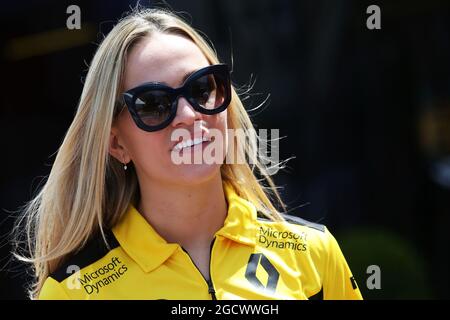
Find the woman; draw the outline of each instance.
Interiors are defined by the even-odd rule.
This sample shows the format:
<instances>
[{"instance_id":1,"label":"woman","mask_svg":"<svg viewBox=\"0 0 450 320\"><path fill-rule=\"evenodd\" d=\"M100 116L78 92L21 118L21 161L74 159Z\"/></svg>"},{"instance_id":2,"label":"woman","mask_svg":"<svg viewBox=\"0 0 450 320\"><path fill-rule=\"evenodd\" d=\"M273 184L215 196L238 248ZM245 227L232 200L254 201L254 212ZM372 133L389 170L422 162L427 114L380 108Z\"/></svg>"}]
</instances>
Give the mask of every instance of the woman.
<instances>
[{"instance_id":1,"label":"woman","mask_svg":"<svg viewBox=\"0 0 450 320\"><path fill-rule=\"evenodd\" d=\"M31 293L32 298L52 299L304 299L315 297L330 299L357 299L361 296L337 243L324 226L279 213L269 198L273 198L285 208L265 167L253 157L249 146L243 149L254 165L223 161L231 143L245 147L246 136L237 135L230 138L229 130L243 129L250 136L253 126L235 90L231 85L229 67L219 62L214 51L197 32L173 13L158 8L134 12L120 21L102 42L93 59L86 79L76 115L60 148L47 182L35 199L30 202L26 211L28 241L31 247L31 255L23 260L33 263L37 281ZM265 188L253 174L255 165L269 186ZM209 154L217 161L194 161L212 150Z\"/></svg>"}]
</instances>

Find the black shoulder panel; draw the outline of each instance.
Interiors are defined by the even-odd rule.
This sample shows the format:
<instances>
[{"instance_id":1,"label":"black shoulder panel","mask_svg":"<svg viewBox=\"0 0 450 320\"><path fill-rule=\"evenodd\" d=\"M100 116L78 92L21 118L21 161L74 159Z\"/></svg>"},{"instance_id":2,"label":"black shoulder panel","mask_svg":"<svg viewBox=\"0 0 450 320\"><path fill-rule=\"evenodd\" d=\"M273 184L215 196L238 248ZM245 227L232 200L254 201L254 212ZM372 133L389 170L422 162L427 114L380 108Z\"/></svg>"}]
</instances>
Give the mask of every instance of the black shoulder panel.
<instances>
[{"instance_id":1,"label":"black shoulder panel","mask_svg":"<svg viewBox=\"0 0 450 320\"><path fill-rule=\"evenodd\" d=\"M283 214L283 216L287 222L299 225L305 226L318 230L322 232L325 232L325 227L324 225L312 222L309 221L296 216L291 215Z\"/></svg>"},{"instance_id":2,"label":"black shoulder panel","mask_svg":"<svg viewBox=\"0 0 450 320\"><path fill-rule=\"evenodd\" d=\"M106 239L110 247L109 249L105 243L102 236L100 234L91 240L78 252L73 255L59 268L53 273L50 276L59 282L61 282L65 279L71 275L71 273L67 273L67 268L73 264L81 269L95 262L103 257L111 250L120 246L112 231L108 229L105 233Z\"/></svg>"},{"instance_id":3,"label":"black shoulder panel","mask_svg":"<svg viewBox=\"0 0 450 320\"><path fill-rule=\"evenodd\" d=\"M325 232L325 227L324 225L312 222L309 221L296 216L286 214L282 214L283 218L289 223L305 226L318 230L322 232ZM272 221L263 215L262 213L258 212L258 220L267 221Z\"/></svg>"},{"instance_id":4,"label":"black shoulder panel","mask_svg":"<svg viewBox=\"0 0 450 320\"><path fill-rule=\"evenodd\" d=\"M310 300L324 300L323 293L323 288L321 288L321 290L317 293L307 298Z\"/></svg>"}]
</instances>

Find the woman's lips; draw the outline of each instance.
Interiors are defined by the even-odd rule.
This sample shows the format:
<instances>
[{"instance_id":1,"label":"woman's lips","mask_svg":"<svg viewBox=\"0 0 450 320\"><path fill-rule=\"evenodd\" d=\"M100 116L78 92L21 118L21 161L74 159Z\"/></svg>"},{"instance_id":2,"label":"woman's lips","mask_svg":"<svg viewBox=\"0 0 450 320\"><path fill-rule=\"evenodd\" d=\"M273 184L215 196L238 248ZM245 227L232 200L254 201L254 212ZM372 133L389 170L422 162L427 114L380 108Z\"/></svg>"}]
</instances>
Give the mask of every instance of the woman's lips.
<instances>
[{"instance_id":1,"label":"woman's lips","mask_svg":"<svg viewBox=\"0 0 450 320\"><path fill-rule=\"evenodd\" d=\"M190 152L200 150L204 150L204 149L207 145L211 143L211 141L210 140L206 140L199 143L189 146L178 148L174 148L173 151L178 152L179 152L182 154L184 154L184 152Z\"/></svg>"}]
</instances>

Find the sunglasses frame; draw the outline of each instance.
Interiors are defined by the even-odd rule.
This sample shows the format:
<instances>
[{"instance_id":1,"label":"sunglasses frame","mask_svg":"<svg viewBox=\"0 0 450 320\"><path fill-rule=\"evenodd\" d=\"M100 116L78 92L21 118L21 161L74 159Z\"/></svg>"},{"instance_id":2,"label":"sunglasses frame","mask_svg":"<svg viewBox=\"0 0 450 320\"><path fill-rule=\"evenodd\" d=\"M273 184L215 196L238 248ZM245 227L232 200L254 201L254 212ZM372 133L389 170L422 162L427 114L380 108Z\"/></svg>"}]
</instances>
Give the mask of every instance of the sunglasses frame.
<instances>
[{"instance_id":1,"label":"sunglasses frame","mask_svg":"<svg viewBox=\"0 0 450 320\"><path fill-rule=\"evenodd\" d=\"M148 132L158 131L165 128L172 122L176 115L178 106L178 99L182 96L188 101L195 110L203 114L210 115L218 114L226 109L229 105L231 101L231 86L230 71L227 64L214 64L198 70L191 74L180 87L174 88L158 82L150 82L142 84L127 91L122 94L123 99L136 125L141 129ZM151 126L144 123L138 113L135 102L140 94L152 90L158 90L166 92L172 101L170 116L159 125ZM217 74L223 78L225 87L224 90L224 100L222 104L219 108L211 109L206 109L196 102L189 94L189 87L192 82L203 76Z\"/></svg>"}]
</instances>

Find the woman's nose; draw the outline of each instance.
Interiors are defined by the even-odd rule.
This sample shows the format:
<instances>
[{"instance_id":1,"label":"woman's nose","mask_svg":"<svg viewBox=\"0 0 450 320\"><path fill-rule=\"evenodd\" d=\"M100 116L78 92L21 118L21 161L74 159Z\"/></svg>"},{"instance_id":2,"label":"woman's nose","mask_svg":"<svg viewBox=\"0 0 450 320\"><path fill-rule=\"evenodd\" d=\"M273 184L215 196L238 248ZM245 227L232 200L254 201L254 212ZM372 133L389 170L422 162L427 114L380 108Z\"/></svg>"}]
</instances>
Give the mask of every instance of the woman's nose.
<instances>
[{"instance_id":1,"label":"woman's nose","mask_svg":"<svg viewBox=\"0 0 450 320\"><path fill-rule=\"evenodd\" d=\"M183 124L187 126L192 126L195 121L201 119L202 115L200 112L196 111L188 101L184 97L180 97L177 102L178 104L177 113L171 125L175 127L181 125L179 124Z\"/></svg>"}]
</instances>

